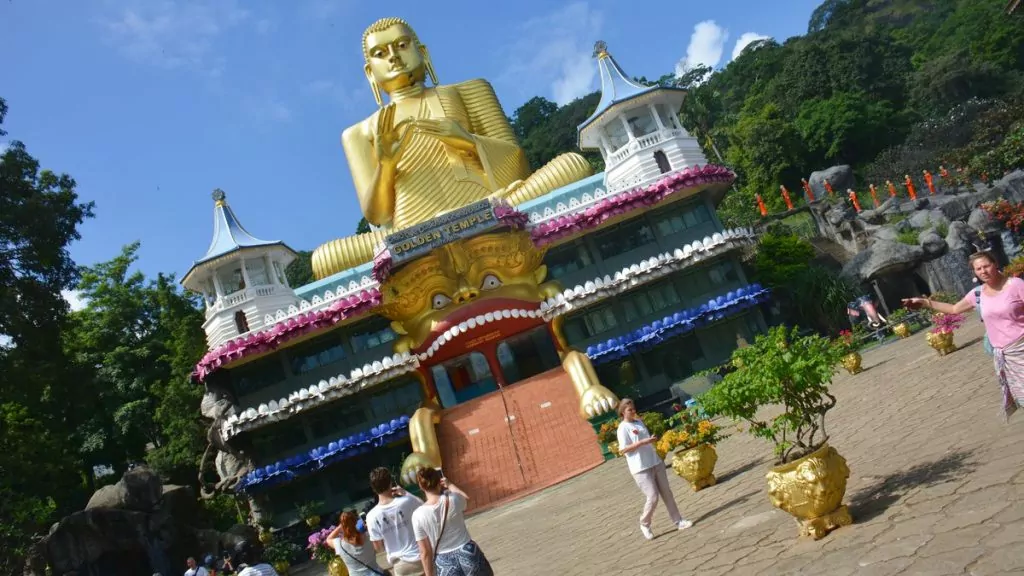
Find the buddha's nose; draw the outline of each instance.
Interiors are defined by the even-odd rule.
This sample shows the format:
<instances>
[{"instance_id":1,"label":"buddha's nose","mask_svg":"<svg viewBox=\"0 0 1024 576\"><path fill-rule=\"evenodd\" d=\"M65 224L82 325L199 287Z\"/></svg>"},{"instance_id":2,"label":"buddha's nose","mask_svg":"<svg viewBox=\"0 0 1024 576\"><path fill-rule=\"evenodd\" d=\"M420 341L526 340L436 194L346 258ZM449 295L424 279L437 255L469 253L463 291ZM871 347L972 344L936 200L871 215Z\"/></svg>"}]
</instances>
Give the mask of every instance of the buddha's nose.
<instances>
[{"instance_id":1,"label":"buddha's nose","mask_svg":"<svg viewBox=\"0 0 1024 576\"><path fill-rule=\"evenodd\" d=\"M457 304L465 303L475 299L479 296L479 290L469 287L461 287L455 294L454 302Z\"/></svg>"}]
</instances>

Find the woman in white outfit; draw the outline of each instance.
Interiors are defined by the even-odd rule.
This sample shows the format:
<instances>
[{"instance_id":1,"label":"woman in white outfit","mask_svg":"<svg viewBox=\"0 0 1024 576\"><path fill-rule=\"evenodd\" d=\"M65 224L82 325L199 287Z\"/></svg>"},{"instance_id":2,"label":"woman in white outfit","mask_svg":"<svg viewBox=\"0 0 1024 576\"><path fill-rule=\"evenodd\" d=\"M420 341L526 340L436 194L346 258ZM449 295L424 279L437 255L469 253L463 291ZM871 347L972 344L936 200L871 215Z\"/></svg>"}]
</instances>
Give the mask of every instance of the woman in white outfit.
<instances>
[{"instance_id":1,"label":"woman in white outfit","mask_svg":"<svg viewBox=\"0 0 1024 576\"><path fill-rule=\"evenodd\" d=\"M465 523L464 513L469 497L457 487L444 481L440 470L424 467L417 472L417 482L426 497L424 504L415 510L412 516L413 530L420 549L425 576L493 576L494 572L481 549L471 538Z\"/></svg>"},{"instance_id":2,"label":"woman in white outfit","mask_svg":"<svg viewBox=\"0 0 1024 576\"><path fill-rule=\"evenodd\" d=\"M617 439L620 452L625 455L629 469L646 500L640 520L640 529L645 538L649 540L654 537L651 527L654 511L660 497L665 500L665 505L671 520L678 530L683 530L692 526L692 522L682 519L669 484L665 465L653 446L657 441L637 416L635 405L631 399L625 398L619 402L618 412L622 420L617 430Z\"/></svg>"}]
</instances>

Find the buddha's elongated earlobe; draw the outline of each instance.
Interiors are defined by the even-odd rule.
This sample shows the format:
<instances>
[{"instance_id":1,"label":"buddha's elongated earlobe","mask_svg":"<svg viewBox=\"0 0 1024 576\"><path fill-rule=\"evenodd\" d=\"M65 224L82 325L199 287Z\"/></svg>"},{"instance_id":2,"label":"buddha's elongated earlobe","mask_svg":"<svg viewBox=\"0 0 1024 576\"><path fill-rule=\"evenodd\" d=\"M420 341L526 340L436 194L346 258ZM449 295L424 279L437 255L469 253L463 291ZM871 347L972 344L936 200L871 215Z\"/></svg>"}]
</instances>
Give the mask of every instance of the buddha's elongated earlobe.
<instances>
[{"instance_id":1,"label":"buddha's elongated earlobe","mask_svg":"<svg viewBox=\"0 0 1024 576\"><path fill-rule=\"evenodd\" d=\"M423 57L425 70L431 81L434 86L438 86L438 79L430 57L429 52L426 46L421 44L420 46L420 50Z\"/></svg>"},{"instance_id":2,"label":"buddha's elongated earlobe","mask_svg":"<svg viewBox=\"0 0 1024 576\"><path fill-rule=\"evenodd\" d=\"M365 65L364 71L371 88L374 98L379 108L383 108L383 100L381 94L380 88L374 79L373 74L369 65Z\"/></svg>"}]
</instances>

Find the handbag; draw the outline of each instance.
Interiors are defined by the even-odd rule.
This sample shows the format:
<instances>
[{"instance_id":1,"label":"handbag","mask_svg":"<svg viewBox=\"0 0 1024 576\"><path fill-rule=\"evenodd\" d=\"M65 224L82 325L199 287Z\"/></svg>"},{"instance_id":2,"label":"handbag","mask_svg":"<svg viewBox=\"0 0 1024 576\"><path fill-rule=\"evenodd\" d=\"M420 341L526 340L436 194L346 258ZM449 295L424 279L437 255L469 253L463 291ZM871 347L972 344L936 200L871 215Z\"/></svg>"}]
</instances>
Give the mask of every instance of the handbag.
<instances>
[{"instance_id":1,"label":"handbag","mask_svg":"<svg viewBox=\"0 0 1024 576\"><path fill-rule=\"evenodd\" d=\"M977 285L974 289L976 308L978 312L981 322L984 323L984 319L981 313L982 312L981 303L981 287ZM994 352L986 330L986 332L983 337L983 347L986 354L993 357Z\"/></svg>"},{"instance_id":2,"label":"handbag","mask_svg":"<svg viewBox=\"0 0 1024 576\"><path fill-rule=\"evenodd\" d=\"M353 555L345 549L343 545L339 543L338 545L338 549L345 553L348 557L354 560L365 568L371 572L380 576L392 576L391 571L387 570L379 571L371 567Z\"/></svg>"}]
</instances>

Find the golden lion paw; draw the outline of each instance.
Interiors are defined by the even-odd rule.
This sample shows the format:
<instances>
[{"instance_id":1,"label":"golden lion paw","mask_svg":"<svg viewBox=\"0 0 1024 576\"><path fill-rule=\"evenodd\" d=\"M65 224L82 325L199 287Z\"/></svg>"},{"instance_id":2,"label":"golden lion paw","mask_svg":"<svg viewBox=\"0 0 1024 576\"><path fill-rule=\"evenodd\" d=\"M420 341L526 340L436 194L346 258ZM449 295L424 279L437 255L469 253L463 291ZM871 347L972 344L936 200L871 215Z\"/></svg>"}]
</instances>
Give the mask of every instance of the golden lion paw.
<instances>
[{"instance_id":1,"label":"golden lion paw","mask_svg":"<svg viewBox=\"0 0 1024 576\"><path fill-rule=\"evenodd\" d=\"M618 397L604 386L596 383L586 390L580 398L580 409L590 418L610 412L617 408L619 401Z\"/></svg>"},{"instance_id":2,"label":"golden lion paw","mask_svg":"<svg viewBox=\"0 0 1024 576\"><path fill-rule=\"evenodd\" d=\"M417 452L414 452L407 457L403 463L400 476L403 484L408 486L416 484L416 474L418 470L425 468L440 468L441 462L434 462L430 457L425 454Z\"/></svg>"}]
</instances>

